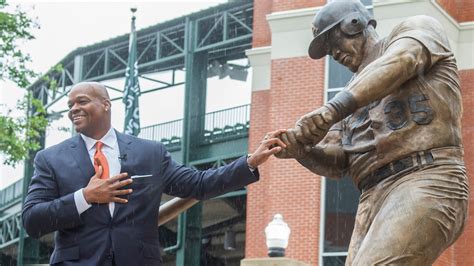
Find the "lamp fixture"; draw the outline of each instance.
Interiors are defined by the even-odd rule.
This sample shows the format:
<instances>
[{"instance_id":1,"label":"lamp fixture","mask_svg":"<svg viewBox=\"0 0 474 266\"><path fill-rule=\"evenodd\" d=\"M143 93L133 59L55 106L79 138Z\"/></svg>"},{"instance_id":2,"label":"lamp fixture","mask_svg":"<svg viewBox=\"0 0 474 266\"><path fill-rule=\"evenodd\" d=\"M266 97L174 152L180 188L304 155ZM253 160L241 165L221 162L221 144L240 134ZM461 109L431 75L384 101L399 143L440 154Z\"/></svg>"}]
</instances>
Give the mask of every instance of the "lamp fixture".
<instances>
[{"instance_id":1,"label":"lamp fixture","mask_svg":"<svg viewBox=\"0 0 474 266\"><path fill-rule=\"evenodd\" d=\"M283 218L281 214L275 214L273 220L269 223L265 229L266 240L266 244L268 249L268 255L271 257L284 257L285 253L285 249L287 248L290 234L291 231L287 223L283 221Z\"/></svg>"}]
</instances>

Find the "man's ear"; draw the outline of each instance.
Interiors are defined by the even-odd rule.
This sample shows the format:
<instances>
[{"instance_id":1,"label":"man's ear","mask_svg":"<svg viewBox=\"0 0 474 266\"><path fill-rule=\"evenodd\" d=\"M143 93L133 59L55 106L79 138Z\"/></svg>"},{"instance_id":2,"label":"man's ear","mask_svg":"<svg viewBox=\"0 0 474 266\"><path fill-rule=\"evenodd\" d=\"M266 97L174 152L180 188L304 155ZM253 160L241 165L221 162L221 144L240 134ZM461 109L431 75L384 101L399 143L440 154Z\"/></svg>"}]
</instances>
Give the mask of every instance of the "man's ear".
<instances>
[{"instance_id":1,"label":"man's ear","mask_svg":"<svg viewBox=\"0 0 474 266\"><path fill-rule=\"evenodd\" d=\"M112 106L110 99L104 99L103 102L105 111L109 111L111 108L111 104Z\"/></svg>"}]
</instances>

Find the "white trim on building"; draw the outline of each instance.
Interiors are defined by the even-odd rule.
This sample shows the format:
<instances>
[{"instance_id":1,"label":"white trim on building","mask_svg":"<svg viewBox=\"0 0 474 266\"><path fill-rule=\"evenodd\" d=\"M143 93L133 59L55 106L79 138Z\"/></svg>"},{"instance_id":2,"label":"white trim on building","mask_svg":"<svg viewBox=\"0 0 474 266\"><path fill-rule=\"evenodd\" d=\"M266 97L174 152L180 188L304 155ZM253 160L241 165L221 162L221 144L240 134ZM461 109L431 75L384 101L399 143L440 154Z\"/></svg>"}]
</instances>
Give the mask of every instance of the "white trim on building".
<instances>
[{"instance_id":1,"label":"white trim on building","mask_svg":"<svg viewBox=\"0 0 474 266\"><path fill-rule=\"evenodd\" d=\"M246 54L249 59L253 71L252 76L252 92L257 91L266 90L270 90L271 80L271 46L266 46L264 47L260 47L246 50Z\"/></svg>"},{"instance_id":2,"label":"white trim on building","mask_svg":"<svg viewBox=\"0 0 474 266\"><path fill-rule=\"evenodd\" d=\"M459 70L474 68L474 22L469 22L459 23L454 19L434 0L424 0L418 1L414 0L410 1L404 0L380 0L374 2L374 15L377 22L377 31L381 37L387 36L393 28L393 27L407 18L416 15L428 15L438 20L445 29L452 49L457 60Z\"/></svg>"}]
</instances>

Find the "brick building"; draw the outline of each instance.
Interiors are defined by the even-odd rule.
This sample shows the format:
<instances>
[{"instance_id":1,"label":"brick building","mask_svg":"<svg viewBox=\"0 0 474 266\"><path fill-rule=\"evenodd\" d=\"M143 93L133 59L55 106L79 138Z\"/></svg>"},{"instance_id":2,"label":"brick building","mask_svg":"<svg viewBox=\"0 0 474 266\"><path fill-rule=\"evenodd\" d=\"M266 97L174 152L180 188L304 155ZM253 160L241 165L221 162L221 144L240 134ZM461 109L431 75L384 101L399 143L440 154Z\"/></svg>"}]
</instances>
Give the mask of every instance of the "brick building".
<instances>
[{"instance_id":1,"label":"brick building","mask_svg":"<svg viewBox=\"0 0 474 266\"><path fill-rule=\"evenodd\" d=\"M322 0L296 0L292 1L270 0L254 1L253 49L246 51L253 68L251 121L249 140L249 151L254 150L262 137L266 132L280 128L290 128L299 117L321 105L345 85L351 75L331 59L314 61L307 56L307 49L311 39L311 21L314 15L326 1ZM292 230L286 256L315 265L340 265L345 259L358 201L358 192L349 180L335 181L323 178L308 171L293 160L280 160L273 158L261 170L261 181L248 187L245 258L266 257L264 229L275 213L281 213ZM466 166L471 180L474 172L474 109L472 108L474 96L474 2L469 0L377 1L362 1L373 13L378 23L377 31L381 37L385 37L393 27L407 17L422 14L434 17L444 26L457 59L461 82L464 109L463 120L463 135ZM440 257L436 265L474 265L474 258L470 243L474 242L474 205L471 200L468 224L461 238Z\"/></svg>"}]
</instances>

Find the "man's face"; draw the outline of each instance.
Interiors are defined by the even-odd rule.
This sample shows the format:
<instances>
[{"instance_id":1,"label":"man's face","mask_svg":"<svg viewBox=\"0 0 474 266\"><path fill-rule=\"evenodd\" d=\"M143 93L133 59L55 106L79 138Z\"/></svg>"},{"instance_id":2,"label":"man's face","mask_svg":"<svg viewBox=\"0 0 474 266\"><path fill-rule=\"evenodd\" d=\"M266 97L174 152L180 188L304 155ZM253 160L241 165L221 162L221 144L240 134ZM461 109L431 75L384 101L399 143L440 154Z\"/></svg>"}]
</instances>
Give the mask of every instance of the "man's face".
<instances>
[{"instance_id":1,"label":"man's face","mask_svg":"<svg viewBox=\"0 0 474 266\"><path fill-rule=\"evenodd\" d=\"M330 55L337 61L348 68L353 72L357 72L360 65L361 65L364 54L364 45L366 41L366 37L361 33L351 36L343 33L339 28L340 27L336 27L329 31L327 38L328 55Z\"/></svg>"},{"instance_id":2,"label":"man's face","mask_svg":"<svg viewBox=\"0 0 474 266\"><path fill-rule=\"evenodd\" d=\"M100 139L108 130L110 126L110 120L108 112L107 112L110 107L110 101L106 99L90 84L80 84L73 88L69 96L68 104L69 110L68 116L75 126L76 131L94 139Z\"/></svg>"}]
</instances>

